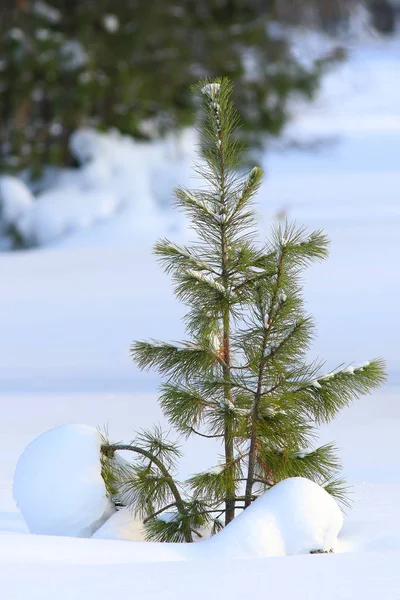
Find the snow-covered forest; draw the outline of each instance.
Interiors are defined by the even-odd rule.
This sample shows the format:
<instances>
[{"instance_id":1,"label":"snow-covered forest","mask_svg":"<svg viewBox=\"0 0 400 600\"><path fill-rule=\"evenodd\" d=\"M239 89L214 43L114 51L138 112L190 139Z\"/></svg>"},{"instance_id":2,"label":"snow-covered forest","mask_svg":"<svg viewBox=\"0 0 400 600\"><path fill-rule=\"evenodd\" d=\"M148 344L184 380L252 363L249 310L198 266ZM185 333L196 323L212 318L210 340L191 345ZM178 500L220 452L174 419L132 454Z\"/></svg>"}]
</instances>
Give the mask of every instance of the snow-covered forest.
<instances>
[{"instance_id":1,"label":"snow-covered forest","mask_svg":"<svg viewBox=\"0 0 400 600\"><path fill-rule=\"evenodd\" d=\"M398 598L400 545L399 404L400 369L397 267L399 263L400 40L397 2L334 2L274 3L266 10L263 2L209 2L192 10L191 3L89 2L11 0L0 9L0 403L0 569L3 598L28 600L105 599L118 596L149 598L245 598L262 590L277 597L307 599ZM255 200L258 238L271 240L271 229L288 221L312 231L322 229L330 241L328 259L303 272L305 311L313 315L317 330L306 359L324 358L325 379L344 367L349 377L378 357L386 360L387 383L343 409L332 422L319 424L316 447L335 442L348 489L346 507L316 484L303 479L280 479L213 538L206 526L196 532L194 544L145 542L144 518L133 515L129 505L116 508L100 453L110 445L132 445L137 433L156 426L167 431L185 452L179 461L179 480L215 467L220 442L173 431L158 403L161 376L155 371L142 371L133 363L129 348L134 340L185 339L185 307L174 297L172 283L152 252L158 238L167 238L187 249L194 232L174 203L173 189L197 187L192 171L199 148L200 100L194 99L189 87L203 77L229 76L235 86L234 99L244 124L239 136L250 149L244 156L243 173L257 163L265 174ZM120 452L118 459L124 469L130 452Z\"/></svg>"}]
</instances>

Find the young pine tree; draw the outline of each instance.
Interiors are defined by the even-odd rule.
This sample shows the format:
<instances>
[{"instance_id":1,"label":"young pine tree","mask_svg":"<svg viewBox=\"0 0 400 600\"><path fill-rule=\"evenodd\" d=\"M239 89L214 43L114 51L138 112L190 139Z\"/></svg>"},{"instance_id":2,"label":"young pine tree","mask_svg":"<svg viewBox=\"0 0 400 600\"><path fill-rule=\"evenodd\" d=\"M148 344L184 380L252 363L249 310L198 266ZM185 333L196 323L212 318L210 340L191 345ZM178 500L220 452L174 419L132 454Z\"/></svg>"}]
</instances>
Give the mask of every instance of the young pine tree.
<instances>
[{"instance_id":1,"label":"young pine tree","mask_svg":"<svg viewBox=\"0 0 400 600\"><path fill-rule=\"evenodd\" d=\"M103 446L110 457L119 448L134 450L141 458L133 464L120 466L117 476L119 495L145 520L149 538L165 541L192 541L194 532L208 523L216 530L234 518L236 510L247 508L256 497L286 477L303 476L313 480L344 501L344 483L336 478L340 466L333 444L314 447L317 426L330 421L353 399L378 387L385 379L383 361L375 360L358 367L347 367L323 374L320 362L308 363L306 356L313 333L313 322L304 309L300 279L301 271L314 261L324 259L327 254L327 238L319 231L309 234L290 225L278 228L268 244L261 246L255 242L256 221L252 199L260 186L262 171L255 167L245 178L239 175L241 148L234 134L240 121L231 101L232 85L227 79L199 85L203 108L201 158L195 170L205 184L195 190L177 189L177 206L186 213L196 234L193 246L180 246L163 239L155 245L155 252L167 272L172 275L176 295L188 308L186 323L188 339L178 344L155 341L133 343L132 355L141 369L156 368L165 379L161 389L160 404L171 425L185 437L196 435L218 439L223 454L214 469L193 476L183 484L177 483L175 461L180 454L176 445L167 442L160 431L143 433L135 443L127 446ZM159 517L170 508L174 514L167 520Z\"/></svg>"}]
</instances>

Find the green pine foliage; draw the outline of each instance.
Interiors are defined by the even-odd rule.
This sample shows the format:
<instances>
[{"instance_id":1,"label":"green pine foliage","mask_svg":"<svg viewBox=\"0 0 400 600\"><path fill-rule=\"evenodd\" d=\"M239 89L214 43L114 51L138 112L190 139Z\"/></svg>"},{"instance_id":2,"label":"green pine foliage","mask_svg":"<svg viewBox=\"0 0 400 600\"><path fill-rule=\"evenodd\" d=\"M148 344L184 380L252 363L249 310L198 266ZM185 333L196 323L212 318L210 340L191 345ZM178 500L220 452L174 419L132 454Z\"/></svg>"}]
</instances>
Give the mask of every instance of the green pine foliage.
<instances>
[{"instance_id":1,"label":"green pine foliage","mask_svg":"<svg viewBox=\"0 0 400 600\"><path fill-rule=\"evenodd\" d=\"M202 83L196 89L202 99L201 152L195 172L202 178L201 186L194 190L180 189L176 192L177 206L187 214L196 236L193 246L180 246L163 239L155 245L155 254L172 279L177 298L187 306L186 323L188 338L180 343L136 342L132 345L132 356L141 369L157 369L164 379L161 389L160 404L171 426L185 438L198 435L220 441L221 455L212 469L195 475L182 484L176 481L178 448L165 440L161 431L144 434L129 448L142 457L119 473L119 493L146 523L148 538L163 541L191 541L204 526L215 531L232 520L238 510L247 508L255 498L285 478L300 476L314 480L343 502L347 501L345 485L340 476L340 462L333 444L317 447L316 442L317 426L330 421L354 399L379 387L385 380L384 363L378 359L357 367L347 366L325 373L320 363L307 361L307 355L314 333L313 319L306 312L302 295L301 275L309 264L326 258L328 242L322 231L309 232L288 224L276 228L271 240L262 246L257 241L253 199L259 188L262 174L258 167L244 177L237 172L242 148L235 135L240 120L231 100L232 85L226 78ZM172 518L163 518L161 513L172 510ZM105 444L112 452L119 447Z\"/></svg>"}]
</instances>

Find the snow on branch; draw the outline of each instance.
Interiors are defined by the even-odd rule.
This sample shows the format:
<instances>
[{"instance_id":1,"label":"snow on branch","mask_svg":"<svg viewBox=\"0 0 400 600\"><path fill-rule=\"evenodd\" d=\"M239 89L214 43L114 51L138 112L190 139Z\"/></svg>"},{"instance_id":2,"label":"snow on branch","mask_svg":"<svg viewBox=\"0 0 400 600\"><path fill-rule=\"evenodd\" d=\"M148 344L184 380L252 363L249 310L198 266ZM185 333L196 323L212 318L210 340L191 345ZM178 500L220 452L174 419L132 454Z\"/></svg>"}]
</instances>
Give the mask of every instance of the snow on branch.
<instances>
[{"instance_id":1,"label":"snow on branch","mask_svg":"<svg viewBox=\"0 0 400 600\"><path fill-rule=\"evenodd\" d=\"M184 271L188 276L194 279L199 282L204 283L211 288L215 290L224 295L226 295L227 291L222 284L218 282L211 276L203 273L203 272L192 269L188 269Z\"/></svg>"},{"instance_id":2,"label":"snow on branch","mask_svg":"<svg viewBox=\"0 0 400 600\"><path fill-rule=\"evenodd\" d=\"M186 248L170 242L169 240L162 239L154 246L154 253L160 257L159 261L163 263L167 273L173 270L190 267L197 271L205 270L217 274L211 266L204 261L200 259L191 251Z\"/></svg>"},{"instance_id":3,"label":"snow on branch","mask_svg":"<svg viewBox=\"0 0 400 600\"><path fill-rule=\"evenodd\" d=\"M218 100L220 96L221 91L221 87L219 83L209 83L211 84L206 84L201 90L202 93L211 100L214 101Z\"/></svg>"}]
</instances>

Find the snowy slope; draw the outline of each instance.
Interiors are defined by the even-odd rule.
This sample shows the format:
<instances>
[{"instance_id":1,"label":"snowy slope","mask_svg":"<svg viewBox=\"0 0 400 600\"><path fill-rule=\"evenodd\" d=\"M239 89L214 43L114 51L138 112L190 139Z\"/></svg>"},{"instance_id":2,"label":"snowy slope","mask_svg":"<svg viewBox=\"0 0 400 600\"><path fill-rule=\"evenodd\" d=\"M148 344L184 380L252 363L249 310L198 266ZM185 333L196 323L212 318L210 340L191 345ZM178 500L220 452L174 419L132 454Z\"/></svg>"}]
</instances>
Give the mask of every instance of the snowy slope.
<instances>
[{"instance_id":1,"label":"snowy slope","mask_svg":"<svg viewBox=\"0 0 400 600\"><path fill-rule=\"evenodd\" d=\"M331 259L307 273L306 293L309 309L316 317L319 332L311 353L327 359L329 368L343 361L360 361L384 355L389 363L390 382L382 391L353 405L334 423L320 432L322 441L336 440L342 451L346 475L353 486L354 507L346 516L338 554L267 559L160 564L132 564L127 542L28 536L11 497L12 475L22 449L41 432L61 423L78 422L96 426L107 423L115 439L131 439L133 431L162 419L156 403L157 376L139 373L130 362L128 347L133 339L156 337L177 339L182 335L181 308L173 298L169 282L151 256L154 231L141 235L121 216L71 237L55 247L0 256L0 406L0 556L1 598L31 600L107 599L111 597L180 598L226 597L227 582L233 577L235 598L245 597L249 591L285 598L339 600L381 598L392 600L400 599L398 563L400 556L400 477L399 472L400 440L400 360L398 302L400 286L397 275L400 258L400 164L398 156L400 141L400 42L375 40L353 50L349 63L328 76L316 106L303 108L286 136L303 140L308 145L320 140L317 153L277 149L265 159L267 178L260 196L260 224L265 232L279 211L311 227L323 227L332 240ZM190 442L181 467L183 476L213 463L213 451L208 442ZM156 232L166 225L173 240L187 235L172 215L156 223ZM180 174L172 174L170 188Z\"/></svg>"}]
</instances>

